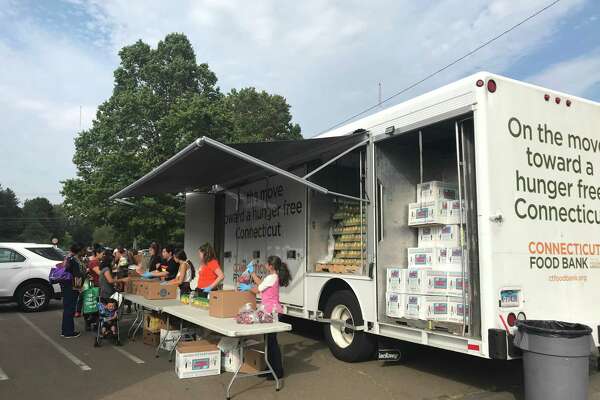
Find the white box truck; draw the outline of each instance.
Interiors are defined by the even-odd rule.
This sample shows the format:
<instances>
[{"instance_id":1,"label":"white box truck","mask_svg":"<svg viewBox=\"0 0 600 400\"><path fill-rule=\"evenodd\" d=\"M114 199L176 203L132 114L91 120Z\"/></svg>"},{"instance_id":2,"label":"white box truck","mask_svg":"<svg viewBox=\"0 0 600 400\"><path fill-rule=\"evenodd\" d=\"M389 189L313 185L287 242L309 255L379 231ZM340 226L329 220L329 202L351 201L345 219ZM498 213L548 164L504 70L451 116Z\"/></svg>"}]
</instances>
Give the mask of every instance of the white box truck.
<instances>
[{"instance_id":1,"label":"white box truck","mask_svg":"<svg viewBox=\"0 0 600 400\"><path fill-rule=\"evenodd\" d=\"M258 260L260 271L269 255L278 255L289 265L293 276L290 286L281 290L286 315L323 322L326 339L334 356L344 361L358 361L372 356L378 335L493 359L512 359L520 355L511 343L517 319L548 319L584 323L594 328L594 341L598 343L600 280L600 104L484 71L308 140L225 145L203 136L156 169L114 195L114 199L168 192L186 194L185 250L192 255L203 241L214 242L220 255L228 286L233 286L249 260ZM387 268L408 268L407 250L418 246L418 227L409 225L409 204L417 202L417 185L433 181L444 182L458 189L458 204L461 255L460 264L448 302L449 318L428 320L393 317L411 315L399 310L387 316Z\"/></svg>"}]
</instances>

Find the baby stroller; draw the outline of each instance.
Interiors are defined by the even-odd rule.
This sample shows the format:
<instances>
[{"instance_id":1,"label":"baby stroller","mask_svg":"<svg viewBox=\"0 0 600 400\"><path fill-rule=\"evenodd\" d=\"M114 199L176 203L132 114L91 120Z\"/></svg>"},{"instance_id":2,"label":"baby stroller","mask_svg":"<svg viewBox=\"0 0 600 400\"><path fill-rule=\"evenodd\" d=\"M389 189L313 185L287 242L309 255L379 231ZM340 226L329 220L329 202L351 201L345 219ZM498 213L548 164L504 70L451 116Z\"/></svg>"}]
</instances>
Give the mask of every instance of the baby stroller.
<instances>
[{"instance_id":1,"label":"baby stroller","mask_svg":"<svg viewBox=\"0 0 600 400\"><path fill-rule=\"evenodd\" d=\"M98 312L99 316L98 320L96 336L94 340L94 347L100 347L104 338L107 337L112 336L113 341L116 346L121 346L119 321L121 310L121 306L123 302L123 298L120 293L116 292L108 299L109 301L105 304L101 302L98 303ZM108 304L111 300L115 305L115 318L107 321L111 313L108 309ZM106 332L102 332L104 328ZM115 328L113 332L113 327Z\"/></svg>"}]
</instances>

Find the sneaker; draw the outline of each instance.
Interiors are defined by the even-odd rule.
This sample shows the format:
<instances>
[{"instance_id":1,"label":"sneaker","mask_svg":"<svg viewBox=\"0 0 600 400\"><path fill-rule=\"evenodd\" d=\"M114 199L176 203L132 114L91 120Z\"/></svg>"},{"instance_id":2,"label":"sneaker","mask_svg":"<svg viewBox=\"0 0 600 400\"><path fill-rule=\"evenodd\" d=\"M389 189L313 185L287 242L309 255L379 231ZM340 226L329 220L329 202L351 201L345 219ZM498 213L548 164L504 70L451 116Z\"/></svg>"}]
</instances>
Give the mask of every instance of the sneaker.
<instances>
[{"instance_id":1,"label":"sneaker","mask_svg":"<svg viewBox=\"0 0 600 400\"><path fill-rule=\"evenodd\" d=\"M63 337L68 339L73 338L79 337L82 334L79 332L74 332L73 334L69 335L60 335Z\"/></svg>"}]
</instances>

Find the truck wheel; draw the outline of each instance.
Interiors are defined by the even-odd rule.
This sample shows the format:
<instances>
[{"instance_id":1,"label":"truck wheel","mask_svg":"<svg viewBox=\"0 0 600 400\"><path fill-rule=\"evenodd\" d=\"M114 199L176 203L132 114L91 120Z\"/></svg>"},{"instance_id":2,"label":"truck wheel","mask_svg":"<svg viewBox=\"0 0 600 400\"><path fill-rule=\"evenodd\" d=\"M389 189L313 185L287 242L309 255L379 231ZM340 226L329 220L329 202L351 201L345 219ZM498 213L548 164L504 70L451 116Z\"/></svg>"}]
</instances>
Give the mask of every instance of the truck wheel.
<instances>
[{"instance_id":1,"label":"truck wheel","mask_svg":"<svg viewBox=\"0 0 600 400\"><path fill-rule=\"evenodd\" d=\"M376 342L373 336L362 331L354 331L335 324L324 324L324 334L331 352L337 359L347 362L354 362L365 361L371 358L375 352ZM356 326L363 325L362 315L359 304L352 292L348 290L342 290L334 293L328 300L325 307L325 318L344 321L349 324Z\"/></svg>"},{"instance_id":2,"label":"truck wheel","mask_svg":"<svg viewBox=\"0 0 600 400\"><path fill-rule=\"evenodd\" d=\"M25 312L35 312L45 310L50 302L51 292L47 286L40 282L40 283L35 282L33 283L27 284L20 288L19 289L16 294L16 300L18 303L21 310Z\"/></svg>"}]
</instances>

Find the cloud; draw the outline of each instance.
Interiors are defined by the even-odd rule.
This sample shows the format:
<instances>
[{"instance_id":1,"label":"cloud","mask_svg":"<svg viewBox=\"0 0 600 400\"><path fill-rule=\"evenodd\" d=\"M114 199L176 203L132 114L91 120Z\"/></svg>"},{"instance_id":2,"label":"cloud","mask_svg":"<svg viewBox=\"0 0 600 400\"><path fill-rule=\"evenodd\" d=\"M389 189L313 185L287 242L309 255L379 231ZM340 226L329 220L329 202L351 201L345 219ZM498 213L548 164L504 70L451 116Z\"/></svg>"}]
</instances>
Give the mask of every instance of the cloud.
<instances>
[{"instance_id":1,"label":"cloud","mask_svg":"<svg viewBox=\"0 0 600 400\"><path fill-rule=\"evenodd\" d=\"M117 54L121 48L141 39L153 46L169 32L183 32L190 38L200 62L207 62L219 78L219 84L225 91L244 86L252 86L284 95L291 105L295 122L300 123L305 136L310 136L377 101L378 83L382 82L384 98L453 60L547 4L549 0L532 0L527 2L474 0L466 4L453 0L419 2L383 0L366 3L358 0L349 0L342 3L308 0L300 2L216 0L182 0L176 3L135 0L71 0L60 2L21 2L0 0L0 120L0 140L21 150L0 158L0 184L12 186L18 193L59 192L59 181L74 175L74 168L70 161L73 150L73 138L79 129L79 107L83 108L83 128L89 127L98 105L111 94L113 83L112 72L119 62ZM563 29L563 21L581 11L586 4L584 0L564 0L510 34L404 96L410 97L481 69L501 73L537 49L551 44L551 38Z\"/></svg>"},{"instance_id":2,"label":"cloud","mask_svg":"<svg viewBox=\"0 0 600 400\"><path fill-rule=\"evenodd\" d=\"M600 48L585 55L553 64L544 70L528 78L529 82L579 96L585 96L588 91L596 85L600 83Z\"/></svg>"}]
</instances>

